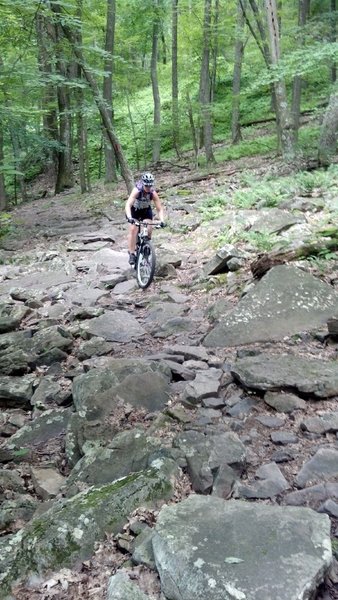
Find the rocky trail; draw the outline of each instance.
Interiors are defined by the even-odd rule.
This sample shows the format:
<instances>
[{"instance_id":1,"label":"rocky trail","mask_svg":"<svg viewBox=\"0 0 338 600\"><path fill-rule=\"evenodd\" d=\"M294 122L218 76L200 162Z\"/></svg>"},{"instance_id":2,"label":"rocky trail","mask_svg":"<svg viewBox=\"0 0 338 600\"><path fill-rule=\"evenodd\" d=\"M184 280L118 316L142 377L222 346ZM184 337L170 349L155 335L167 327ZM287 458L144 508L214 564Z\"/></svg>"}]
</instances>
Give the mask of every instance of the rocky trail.
<instances>
[{"instance_id":1,"label":"rocky trail","mask_svg":"<svg viewBox=\"0 0 338 600\"><path fill-rule=\"evenodd\" d=\"M239 209L231 205L231 194L240 187L240 161L207 180L185 182L182 174L159 174L170 226L153 234L158 259L155 282L146 291L139 290L127 260L122 186L114 191L112 203L100 203L98 192L86 204L72 194L38 200L14 209L15 231L1 240L0 291L0 598L19 599L198 600L330 600L338 598L338 341L326 324L338 316L338 259L333 256L322 270L313 260L301 260L271 268L260 280L253 278L250 267L258 252L250 242L219 243L220 232L261 231L275 235L289 247L311 236L321 218L337 222L337 192L320 190L310 198L290 197L287 207ZM204 221L201 209L206 198L229 196L229 205L217 219ZM255 164L248 162L258 177L266 172L267 163ZM268 165L272 172L281 173L277 161ZM182 185L170 184L182 176Z\"/></svg>"}]
</instances>

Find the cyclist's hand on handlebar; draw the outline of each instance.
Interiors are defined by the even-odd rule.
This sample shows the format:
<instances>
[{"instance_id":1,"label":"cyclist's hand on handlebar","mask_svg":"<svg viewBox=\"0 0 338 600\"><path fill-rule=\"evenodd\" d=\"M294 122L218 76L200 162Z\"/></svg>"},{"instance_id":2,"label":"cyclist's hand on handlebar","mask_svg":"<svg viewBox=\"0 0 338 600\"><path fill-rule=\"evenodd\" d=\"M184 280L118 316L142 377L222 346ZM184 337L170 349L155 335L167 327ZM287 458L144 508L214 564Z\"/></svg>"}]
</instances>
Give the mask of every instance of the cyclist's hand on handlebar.
<instances>
[{"instance_id":1,"label":"cyclist's hand on handlebar","mask_svg":"<svg viewBox=\"0 0 338 600\"><path fill-rule=\"evenodd\" d=\"M167 226L167 224L165 222L161 221L160 223L160 227L163 228Z\"/></svg>"},{"instance_id":2,"label":"cyclist's hand on handlebar","mask_svg":"<svg viewBox=\"0 0 338 600\"><path fill-rule=\"evenodd\" d=\"M134 224L135 222L135 220L131 217L127 217L127 221L131 224Z\"/></svg>"}]
</instances>

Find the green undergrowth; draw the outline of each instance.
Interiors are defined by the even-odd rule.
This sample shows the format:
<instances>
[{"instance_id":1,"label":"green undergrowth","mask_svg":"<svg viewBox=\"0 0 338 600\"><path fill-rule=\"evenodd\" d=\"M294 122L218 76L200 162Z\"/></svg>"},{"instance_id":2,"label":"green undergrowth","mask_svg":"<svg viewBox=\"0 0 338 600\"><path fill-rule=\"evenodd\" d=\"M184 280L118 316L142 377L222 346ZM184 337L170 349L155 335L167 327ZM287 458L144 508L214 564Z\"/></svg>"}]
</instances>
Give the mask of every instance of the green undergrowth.
<instances>
[{"instance_id":1,"label":"green undergrowth","mask_svg":"<svg viewBox=\"0 0 338 600\"><path fill-rule=\"evenodd\" d=\"M333 165L327 170L320 169L313 171L300 171L288 176L277 178L273 175L267 175L262 181L249 174L247 176L246 182L246 187L235 192L232 198L232 204L237 208L246 209L256 207L276 207L282 202L290 200L298 196L305 197L314 195L318 197L322 196L330 190L338 190L338 165Z\"/></svg>"},{"instance_id":2,"label":"green undergrowth","mask_svg":"<svg viewBox=\"0 0 338 600\"><path fill-rule=\"evenodd\" d=\"M208 197L199 208L199 212L203 215L203 220L208 221L222 217L225 209L238 209L269 208L278 207L282 202L291 201L297 197L310 197L321 198L329 192L338 192L338 165L331 165L328 170L320 169L313 171L300 171L290 175L277 178L271 174L259 179L250 171L243 171L240 176L240 183L243 187L233 192L225 189L224 193Z\"/></svg>"}]
</instances>

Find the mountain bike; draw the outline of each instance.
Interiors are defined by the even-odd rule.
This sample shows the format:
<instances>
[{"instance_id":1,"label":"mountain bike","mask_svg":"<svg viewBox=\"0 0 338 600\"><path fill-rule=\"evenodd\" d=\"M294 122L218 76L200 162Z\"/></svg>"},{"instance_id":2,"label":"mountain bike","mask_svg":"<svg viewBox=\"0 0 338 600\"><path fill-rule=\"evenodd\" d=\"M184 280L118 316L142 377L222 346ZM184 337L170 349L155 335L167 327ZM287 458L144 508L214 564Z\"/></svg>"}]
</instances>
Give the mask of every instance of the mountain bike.
<instances>
[{"instance_id":1,"label":"mountain bike","mask_svg":"<svg viewBox=\"0 0 338 600\"><path fill-rule=\"evenodd\" d=\"M136 259L134 269L135 267L137 282L140 288L145 289L150 285L154 277L156 262L156 256L154 247L149 234L149 225L153 228L159 228L163 227L160 222L152 221L138 221L134 220L134 224L138 227L136 250Z\"/></svg>"}]
</instances>

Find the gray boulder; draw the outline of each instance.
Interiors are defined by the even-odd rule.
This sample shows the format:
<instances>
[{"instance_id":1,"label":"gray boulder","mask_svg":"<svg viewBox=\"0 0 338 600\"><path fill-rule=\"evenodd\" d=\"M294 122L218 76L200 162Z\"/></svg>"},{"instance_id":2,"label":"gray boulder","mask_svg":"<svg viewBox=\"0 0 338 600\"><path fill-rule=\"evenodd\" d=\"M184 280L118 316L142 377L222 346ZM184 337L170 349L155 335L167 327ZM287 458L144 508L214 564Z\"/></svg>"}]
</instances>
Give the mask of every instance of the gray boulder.
<instances>
[{"instance_id":1,"label":"gray boulder","mask_svg":"<svg viewBox=\"0 0 338 600\"><path fill-rule=\"evenodd\" d=\"M251 356L238 360L233 366L231 372L234 378L247 388L265 391L293 388L304 394L312 395L317 398L328 398L338 394L338 361L325 361L313 358L285 354L277 355L263 353L256 356Z\"/></svg>"},{"instance_id":2,"label":"gray boulder","mask_svg":"<svg viewBox=\"0 0 338 600\"><path fill-rule=\"evenodd\" d=\"M10 437L3 448L11 449L37 445L38 444L49 440L56 437L65 432L71 413L70 409L56 410L51 409L46 411L27 424Z\"/></svg>"},{"instance_id":3,"label":"gray boulder","mask_svg":"<svg viewBox=\"0 0 338 600\"><path fill-rule=\"evenodd\" d=\"M108 447L95 447L84 456L76 465L67 479L66 486L66 495L73 495L82 489L84 485L88 486L95 485L103 485L144 469L148 466L148 459L159 447L160 441L145 435L142 430L136 429L134 430L121 432L114 437Z\"/></svg>"},{"instance_id":4,"label":"gray boulder","mask_svg":"<svg viewBox=\"0 0 338 600\"><path fill-rule=\"evenodd\" d=\"M142 407L148 410L162 410L168 399L170 389L168 383L171 373L169 368L156 362L139 359L110 359L110 368L102 369L93 369L87 373L74 378L72 393L75 406L81 417L95 419L102 415L110 413L116 406L118 402L122 400L134 406Z\"/></svg>"},{"instance_id":5,"label":"gray boulder","mask_svg":"<svg viewBox=\"0 0 338 600\"><path fill-rule=\"evenodd\" d=\"M0 304L0 333L12 331L18 328L22 320L31 312L29 308L25 306L20 305Z\"/></svg>"},{"instance_id":6,"label":"gray boulder","mask_svg":"<svg viewBox=\"0 0 338 600\"><path fill-rule=\"evenodd\" d=\"M297 476L296 482L299 487L305 487L311 483L312 485L318 483L337 479L338 475L338 450L331 448L320 448L312 458L304 464Z\"/></svg>"},{"instance_id":7,"label":"gray boulder","mask_svg":"<svg viewBox=\"0 0 338 600\"><path fill-rule=\"evenodd\" d=\"M197 431L192 430L178 434L173 443L174 447L179 449L187 463L187 470L190 476L194 491L201 493L210 493L211 489L216 494L223 497L229 496L233 485L244 469L246 457L246 450L244 445L236 434L232 432L227 432L211 435L205 435Z\"/></svg>"},{"instance_id":8,"label":"gray boulder","mask_svg":"<svg viewBox=\"0 0 338 600\"><path fill-rule=\"evenodd\" d=\"M155 506L159 500L171 498L173 491L173 480L175 469L171 462L157 461L157 465L144 472L131 475L116 482L100 487L92 487L88 491L80 493L70 499L55 502L49 510L33 520L1 547L0 560L0 589L4 594L9 591L12 582L32 572L41 573L49 569L56 569L63 566L70 567L79 561L87 559L93 554L96 542L103 539L107 532L117 533L121 530L131 512L141 506Z\"/></svg>"},{"instance_id":9,"label":"gray boulder","mask_svg":"<svg viewBox=\"0 0 338 600\"><path fill-rule=\"evenodd\" d=\"M310 331L326 324L327 319L337 312L338 306L338 295L331 286L323 282L311 275L293 266L280 265L273 268L262 278L260 282L243 297L235 308L215 327L206 336L203 343L207 346L217 347L238 346L255 342L281 340L286 336L305 331Z\"/></svg>"},{"instance_id":10,"label":"gray boulder","mask_svg":"<svg viewBox=\"0 0 338 600\"><path fill-rule=\"evenodd\" d=\"M154 555L164 595L172 600L249 600L308 600L322 581L331 562L330 522L327 515L319 514L310 509L273 506L236 501L225 501L219 498L194 495L180 503L162 508L158 518L153 539Z\"/></svg>"},{"instance_id":11,"label":"gray boulder","mask_svg":"<svg viewBox=\"0 0 338 600\"><path fill-rule=\"evenodd\" d=\"M118 310L106 311L103 315L84 322L82 325L83 329L91 335L100 337L106 340L106 341L126 343L144 336L146 332L144 328L139 323L135 317L126 311Z\"/></svg>"},{"instance_id":12,"label":"gray boulder","mask_svg":"<svg viewBox=\"0 0 338 600\"><path fill-rule=\"evenodd\" d=\"M35 377L30 375L22 377L13 377L3 375L5 376L0 376L0 405L5 405L12 407L29 405L31 399L33 395L33 384Z\"/></svg>"},{"instance_id":13,"label":"gray boulder","mask_svg":"<svg viewBox=\"0 0 338 600\"><path fill-rule=\"evenodd\" d=\"M127 574L119 572L112 576L109 580L107 595L107 600L145 600L149 599L136 584L131 581Z\"/></svg>"}]
</instances>

